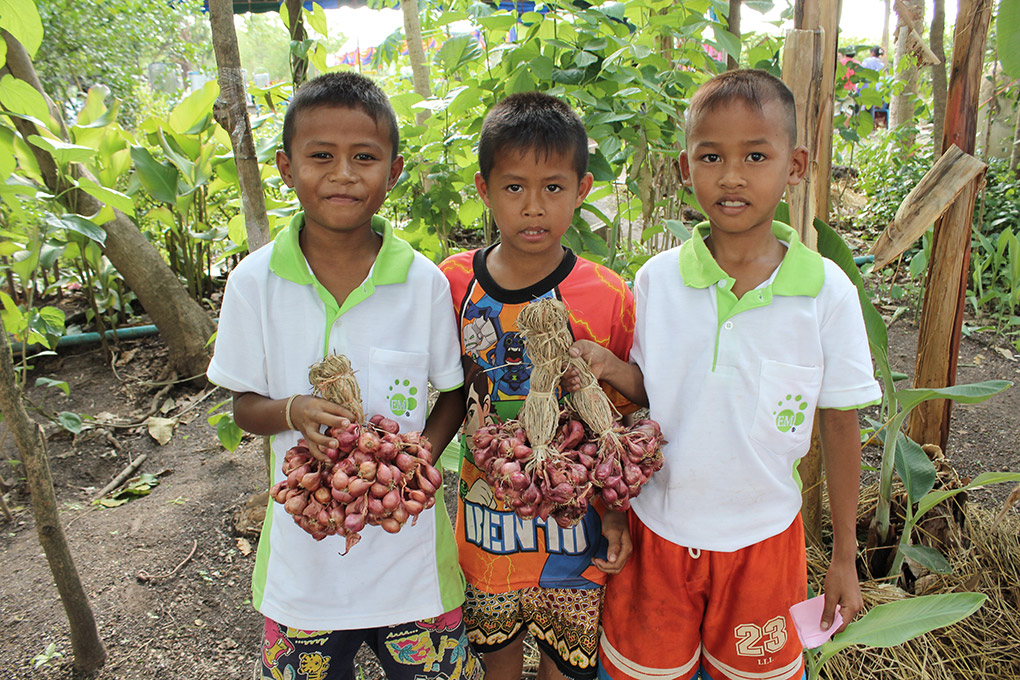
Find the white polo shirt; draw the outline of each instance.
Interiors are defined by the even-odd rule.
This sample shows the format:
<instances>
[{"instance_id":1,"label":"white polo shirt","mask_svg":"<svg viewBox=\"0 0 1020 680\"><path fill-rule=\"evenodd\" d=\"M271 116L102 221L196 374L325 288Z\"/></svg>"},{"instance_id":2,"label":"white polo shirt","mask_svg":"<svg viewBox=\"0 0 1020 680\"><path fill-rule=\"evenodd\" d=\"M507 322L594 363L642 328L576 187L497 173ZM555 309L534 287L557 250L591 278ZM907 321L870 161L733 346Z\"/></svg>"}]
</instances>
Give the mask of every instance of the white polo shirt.
<instances>
[{"instance_id":1,"label":"white polo shirt","mask_svg":"<svg viewBox=\"0 0 1020 680\"><path fill-rule=\"evenodd\" d=\"M426 419L428 382L442 392L458 388L463 381L458 338L447 280L433 263L396 237L387 221L375 216L371 227L384 236L382 246L367 279L340 304L313 276L297 240L305 220L300 212L272 243L247 256L229 276L222 305L214 355L207 376L214 383L236 392L252 392L275 399L313 392L307 376L309 367L332 351L350 358L361 390L366 416L379 413L398 421L402 432L422 429ZM464 585L451 524L442 502L420 515L415 526L407 524L395 535L376 527L365 527L361 542L342 558L345 540L334 535L318 542L294 523L281 504L271 501L259 543L253 578L253 604L258 611L284 625L305 630L338 630L385 626L437 616L462 604ZM296 431L273 436L271 462L274 482L282 479L282 456L299 439Z\"/></svg>"},{"instance_id":2,"label":"white polo shirt","mask_svg":"<svg viewBox=\"0 0 1020 680\"><path fill-rule=\"evenodd\" d=\"M640 519L657 534L681 546L717 551L733 551L785 531L801 508L801 494L793 474L793 464L809 450L814 408L854 409L875 402L882 396L874 375L857 290L838 266L804 246L790 227L774 221L772 230L788 249L782 262L769 279L738 300L732 292L733 280L717 264L703 241L709 232L708 222L697 226L693 237L681 246L656 255L639 270L635 283L637 321L631 359L643 372L652 418L660 423L666 440L665 463L631 504Z\"/></svg>"}]
</instances>

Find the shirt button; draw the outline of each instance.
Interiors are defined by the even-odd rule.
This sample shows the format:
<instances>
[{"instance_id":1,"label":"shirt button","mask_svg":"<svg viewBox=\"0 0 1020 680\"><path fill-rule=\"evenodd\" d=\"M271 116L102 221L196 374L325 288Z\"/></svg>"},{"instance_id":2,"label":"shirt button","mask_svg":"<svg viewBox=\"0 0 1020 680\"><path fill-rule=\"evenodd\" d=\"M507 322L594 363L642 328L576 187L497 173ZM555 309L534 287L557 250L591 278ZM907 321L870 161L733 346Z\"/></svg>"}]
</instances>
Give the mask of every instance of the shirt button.
<instances>
[{"instance_id":1,"label":"shirt button","mask_svg":"<svg viewBox=\"0 0 1020 680\"><path fill-rule=\"evenodd\" d=\"M733 323L730 321L728 321L724 323L724 328L727 330L731 330L733 327Z\"/></svg>"},{"instance_id":2,"label":"shirt button","mask_svg":"<svg viewBox=\"0 0 1020 680\"><path fill-rule=\"evenodd\" d=\"M726 281L724 280L720 280L717 284L718 287L720 288L724 288L726 285Z\"/></svg>"}]
</instances>

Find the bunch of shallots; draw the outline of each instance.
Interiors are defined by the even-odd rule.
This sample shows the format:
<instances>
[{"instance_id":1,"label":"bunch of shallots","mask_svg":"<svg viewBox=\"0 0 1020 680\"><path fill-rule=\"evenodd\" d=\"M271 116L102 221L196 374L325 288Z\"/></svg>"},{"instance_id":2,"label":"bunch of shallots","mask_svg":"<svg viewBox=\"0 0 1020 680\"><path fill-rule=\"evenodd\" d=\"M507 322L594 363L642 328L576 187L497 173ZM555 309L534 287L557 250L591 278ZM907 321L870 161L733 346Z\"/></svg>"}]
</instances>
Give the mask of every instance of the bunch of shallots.
<instances>
[{"instance_id":1,"label":"bunch of shallots","mask_svg":"<svg viewBox=\"0 0 1020 680\"><path fill-rule=\"evenodd\" d=\"M530 378L531 388L518 419L479 428L472 436L473 458L497 494L522 519L553 517L562 528L573 526L585 515L590 499L598 492L609 509L626 510L645 482L662 466L661 448L664 442L658 423L644 419L628 429L619 424L619 415L584 361L568 355L571 342L568 313L562 302L550 297L528 304L517 319L533 366ZM585 381L583 387L570 395L569 407L561 410L555 398L555 386L568 365Z\"/></svg>"},{"instance_id":2,"label":"bunch of shallots","mask_svg":"<svg viewBox=\"0 0 1020 680\"><path fill-rule=\"evenodd\" d=\"M611 453L599 447L598 441L569 408L560 412L557 433L545 455L538 458L530 445L526 431L517 420L478 428L472 438L474 460L494 489L496 496L523 519L552 517L561 527L567 528L576 524L584 515L592 498L599 494L608 508L621 511L630 508L630 499L638 495L642 486L662 465L661 447L664 441L656 421L642 420L627 429L617 423L614 431L623 445Z\"/></svg>"},{"instance_id":3,"label":"bunch of shallots","mask_svg":"<svg viewBox=\"0 0 1020 680\"><path fill-rule=\"evenodd\" d=\"M346 537L345 555L360 539L360 533L366 525L378 525L390 533L396 533L410 519L413 525L419 514L435 504L435 495L442 483L441 473L433 466L431 443L419 432L400 433L397 421L376 414L365 424L347 421L327 433L339 443L338 448L326 450L326 461L313 457L304 439L285 454L283 469L286 479L274 485L269 493L294 517L294 521L318 541L332 534ZM332 355L312 367L309 378L319 394L345 406L358 417L362 413L360 393L349 362L344 356Z\"/></svg>"}]
</instances>

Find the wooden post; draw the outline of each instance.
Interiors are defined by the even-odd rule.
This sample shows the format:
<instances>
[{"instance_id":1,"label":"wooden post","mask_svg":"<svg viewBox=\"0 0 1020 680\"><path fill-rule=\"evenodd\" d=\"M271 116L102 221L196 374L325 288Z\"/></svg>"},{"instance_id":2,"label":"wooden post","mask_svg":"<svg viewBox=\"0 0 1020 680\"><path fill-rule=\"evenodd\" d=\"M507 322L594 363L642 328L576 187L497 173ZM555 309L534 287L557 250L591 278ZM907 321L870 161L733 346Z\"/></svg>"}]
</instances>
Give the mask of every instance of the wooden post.
<instances>
[{"instance_id":1,"label":"wooden post","mask_svg":"<svg viewBox=\"0 0 1020 680\"><path fill-rule=\"evenodd\" d=\"M841 0L798 0L795 4L795 28L803 31L818 32L821 43L820 76L808 107L816 117L811 128L805 127L805 139L811 156L810 175L811 201L814 205L814 216L826 222L828 216L832 151L832 126L834 103L836 52ZM822 520L822 472L821 445L816 411L810 451L797 465L802 484L802 514L807 542L817 546L822 544L821 528ZM808 238L807 244L817 244L812 221L799 227L800 233ZM797 64L797 68L804 68L804 64Z\"/></svg>"},{"instance_id":2,"label":"wooden post","mask_svg":"<svg viewBox=\"0 0 1020 680\"><path fill-rule=\"evenodd\" d=\"M925 296L921 317L914 382L915 387L945 387L955 383L969 264L973 212L979 179L963 192L945 215L935 223ZM975 149L979 93L986 40L992 11L992 0L960 0L954 36L954 51L947 101L943 148L954 144L972 155ZM937 444L945 451L948 438L951 402L947 400L933 400L920 404L910 415L908 434L915 442Z\"/></svg>"},{"instance_id":3,"label":"wooden post","mask_svg":"<svg viewBox=\"0 0 1020 680\"><path fill-rule=\"evenodd\" d=\"M816 249L817 233L813 226L813 220L816 214L816 201L814 185L818 182L815 143L817 126L822 106L820 90L822 84L824 33L821 29L809 30L793 30L787 32L784 47L782 64L784 81L793 93L797 104L797 137L796 144L805 146L809 153L809 169L803 181L786 189L792 227L797 231L802 241L812 249Z\"/></svg>"}]
</instances>

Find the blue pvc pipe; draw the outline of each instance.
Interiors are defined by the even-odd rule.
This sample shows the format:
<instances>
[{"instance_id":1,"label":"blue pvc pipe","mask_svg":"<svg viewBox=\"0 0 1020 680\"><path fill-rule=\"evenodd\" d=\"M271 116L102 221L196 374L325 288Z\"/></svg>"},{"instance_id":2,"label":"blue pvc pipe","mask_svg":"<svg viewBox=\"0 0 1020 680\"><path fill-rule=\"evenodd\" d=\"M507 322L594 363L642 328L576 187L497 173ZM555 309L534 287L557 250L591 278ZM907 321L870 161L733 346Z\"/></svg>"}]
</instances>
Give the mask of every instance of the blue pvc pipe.
<instances>
[{"instance_id":1,"label":"blue pvc pipe","mask_svg":"<svg viewBox=\"0 0 1020 680\"><path fill-rule=\"evenodd\" d=\"M159 334L156 325L139 326L121 328L105 331L106 338L131 339ZM101 341L99 332L88 332L79 334L64 336L58 340L56 350L65 347L72 347ZM25 349L22 343L15 342L11 344L14 353L23 353ZM30 345L28 350L41 349L40 345Z\"/></svg>"},{"instance_id":2,"label":"blue pvc pipe","mask_svg":"<svg viewBox=\"0 0 1020 680\"><path fill-rule=\"evenodd\" d=\"M874 263L874 255L864 255L862 256L855 256L854 261L855 265L860 266L866 263Z\"/></svg>"}]
</instances>

